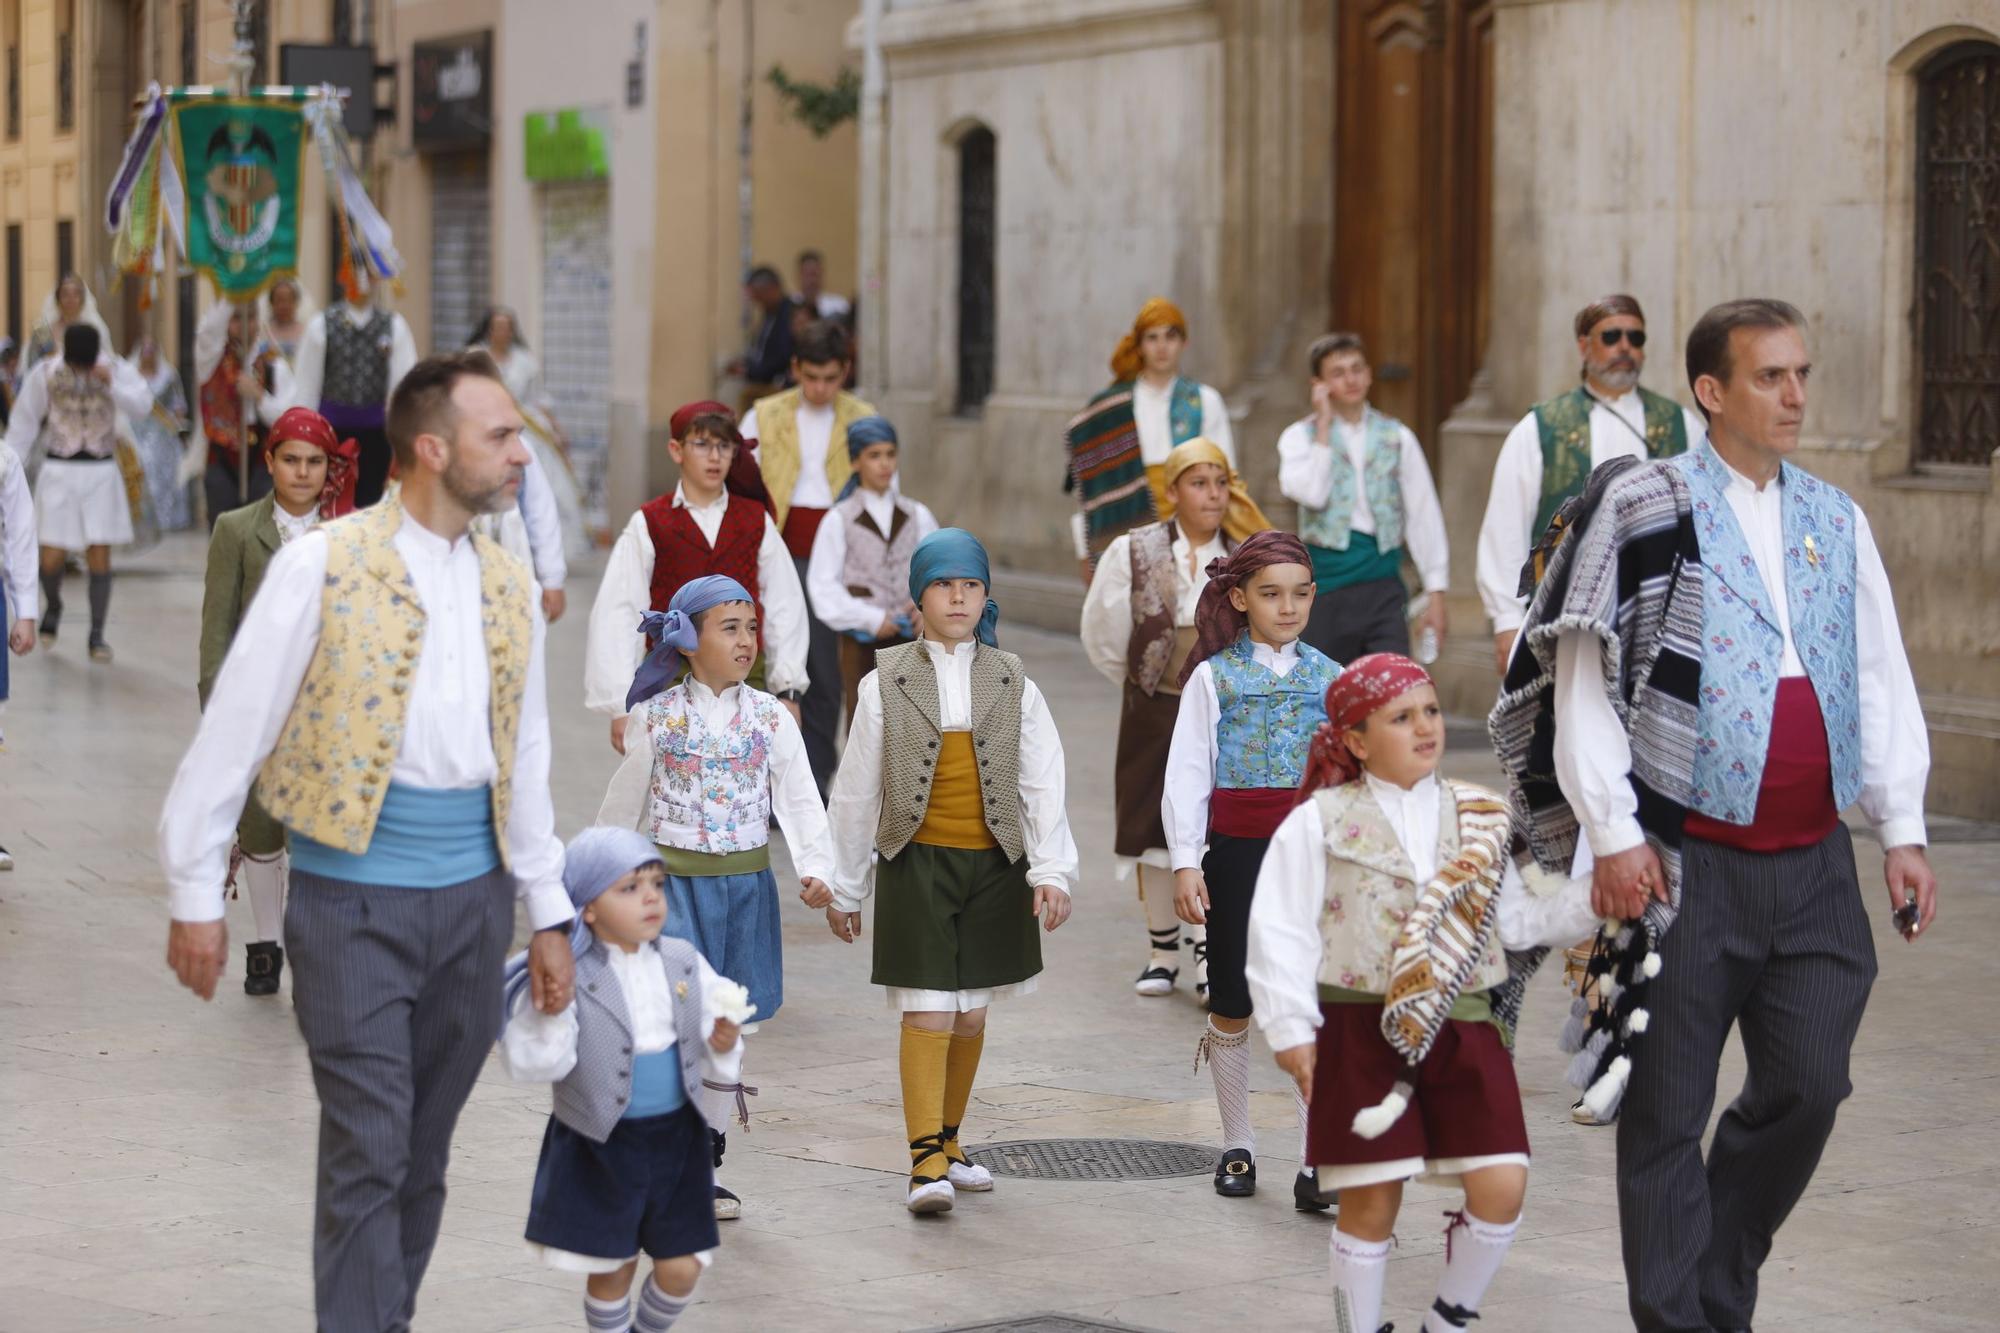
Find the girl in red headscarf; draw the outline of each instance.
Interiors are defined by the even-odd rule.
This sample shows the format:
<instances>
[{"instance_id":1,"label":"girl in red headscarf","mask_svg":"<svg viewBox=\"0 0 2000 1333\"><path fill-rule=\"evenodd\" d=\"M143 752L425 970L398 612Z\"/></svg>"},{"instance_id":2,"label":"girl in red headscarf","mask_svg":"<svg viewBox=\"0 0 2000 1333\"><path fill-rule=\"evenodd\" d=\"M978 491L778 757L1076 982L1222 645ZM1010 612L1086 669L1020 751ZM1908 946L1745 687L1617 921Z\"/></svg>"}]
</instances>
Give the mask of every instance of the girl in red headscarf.
<instances>
[{"instance_id":1,"label":"girl in red headscarf","mask_svg":"<svg viewBox=\"0 0 2000 1333\"><path fill-rule=\"evenodd\" d=\"M1396 654L1370 654L1350 663L1330 688L1294 808L1271 839L1249 916L1246 972L1259 1023L1278 1061L1310 1101L1309 1153L1322 1190L1338 1190L1340 1211L1330 1244L1338 1327L1377 1330L1388 1251L1406 1179L1422 1176L1464 1183L1465 1207L1449 1215L1446 1267L1424 1329L1457 1329L1470 1323L1513 1238L1528 1181L1528 1140L1511 1059L1488 997L1509 975L1498 936L1501 896L1526 895L1509 852L1513 826L1508 804L1493 792L1435 774L1445 743L1444 721L1433 684L1421 665Z\"/></svg>"}]
</instances>

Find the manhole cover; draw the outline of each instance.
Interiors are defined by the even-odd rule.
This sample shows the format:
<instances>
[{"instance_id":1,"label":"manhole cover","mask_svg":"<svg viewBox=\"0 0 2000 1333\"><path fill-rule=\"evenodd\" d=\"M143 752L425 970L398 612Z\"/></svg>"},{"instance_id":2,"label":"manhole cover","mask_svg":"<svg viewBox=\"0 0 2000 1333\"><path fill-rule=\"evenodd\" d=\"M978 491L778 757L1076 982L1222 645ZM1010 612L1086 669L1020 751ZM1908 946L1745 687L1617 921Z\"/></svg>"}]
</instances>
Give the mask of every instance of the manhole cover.
<instances>
[{"instance_id":1,"label":"manhole cover","mask_svg":"<svg viewBox=\"0 0 2000 1333\"><path fill-rule=\"evenodd\" d=\"M1060 1314L1031 1314L990 1322L938 1330L933 1333L1102 1333L1108 1329L1118 1333L1146 1333L1137 1326Z\"/></svg>"},{"instance_id":2,"label":"manhole cover","mask_svg":"<svg viewBox=\"0 0 2000 1333\"><path fill-rule=\"evenodd\" d=\"M1152 1179L1211 1173L1218 1155L1212 1147L1176 1142L1110 1139L1050 1139L998 1143L967 1150L968 1157L998 1175L1019 1178L1074 1180L1119 1180Z\"/></svg>"}]
</instances>

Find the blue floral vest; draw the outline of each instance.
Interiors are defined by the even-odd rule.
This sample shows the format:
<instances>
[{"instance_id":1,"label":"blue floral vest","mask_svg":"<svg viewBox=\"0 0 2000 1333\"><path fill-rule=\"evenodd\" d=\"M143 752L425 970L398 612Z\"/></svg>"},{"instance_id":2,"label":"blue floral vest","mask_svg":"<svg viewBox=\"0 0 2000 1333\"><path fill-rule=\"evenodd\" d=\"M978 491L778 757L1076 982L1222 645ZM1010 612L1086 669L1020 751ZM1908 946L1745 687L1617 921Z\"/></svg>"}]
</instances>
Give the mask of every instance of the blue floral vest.
<instances>
[{"instance_id":1,"label":"blue floral vest","mask_svg":"<svg viewBox=\"0 0 2000 1333\"><path fill-rule=\"evenodd\" d=\"M1325 692L1342 668L1302 641L1297 646L1300 661L1283 677L1255 660L1247 630L1229 646L1208 659L1219 704L1215 785L1217 789L1295 788L1301 780L1313 732L1326 719Z\"/></svg>"},{"instance_id":2,"label":"blue floral vest","mask_svg":"<svg viewBox=\"0 0 2000 1333\"><path fill-rule=\"evenodd\" d=\"M1783 655L1783 639L1760 574L1725 493L1730 474L1708 442L1670 461L1687 479L1704 571L1703 653L1694 772L1694 810L1737 826L1753 823L1770 741L1770 731ZM1857 798L1861 785L1857 651L1854 624L1857 585L1854 507L1843 491L1787 463L1781 468L1785 588L1792 639L1819 702L1827 735L1836 808L1845 808Z\"/></svg>"},{"instance_id":3,"label":"blue floral vest","mask_svg":"<svg viewBox=\"0 0 2000 1333\"><path fill-rule=\"evenodd\" d=\"M1402 544L1403 499L1400 486L1401 422L1369 407L1365 411L1366 446L1363 485L1374 524L1377 549L1383 553L1398 549ZM1344 551L1348 548L1357 481L1348 453L1340 445L1336 436L1331 442L1333 450L1331 473L1332 485L1326 506L1317 510L1300 509L1299 534L1307 543L1331 550Z\"/></svg>"}]
</instances>

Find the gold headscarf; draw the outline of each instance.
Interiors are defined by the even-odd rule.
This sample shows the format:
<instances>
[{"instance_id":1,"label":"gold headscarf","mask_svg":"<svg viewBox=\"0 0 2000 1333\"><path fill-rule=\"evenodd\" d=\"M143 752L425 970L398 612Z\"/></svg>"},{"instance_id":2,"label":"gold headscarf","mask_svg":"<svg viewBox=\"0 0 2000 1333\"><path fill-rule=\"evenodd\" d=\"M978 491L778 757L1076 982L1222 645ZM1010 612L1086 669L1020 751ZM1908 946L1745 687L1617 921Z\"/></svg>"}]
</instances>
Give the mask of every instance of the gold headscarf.
<instances>
[{"instance_id":1,"label":"gold headscarf","mask_svg":"<svg viewBox=\"0 0 2000 1333\"><path fill-rule=\"evenodd\" d=\"M1131 330L1122 336L1110 360L1110 368L1116 381L1134 380L1144 367L1139 344L1146 331L1157 326L1168 326L1179 330L1185 339L1187 332L1187 323L1180 309L1164 297L1155 297L1147 300L1136 317Z\"/></svg>"},{"instance_id":2,"label":"gold headscarf","mask_svg":"<svg viewBox=\"0 0 2000 1333\"><path fill-rule=\"evenodd\" d=\"M1206 463L1222 467L1228 480L1229 499L1221 527L1230 541L1239 543L1252 534L1272 527L1219 447L1204 437L1196 437L1177 446L1157 469L1158 479L1155 488L1156 505L1162 519L1172 519L1176 508L1171 489L1180 476L1193 466Z\"/></svg>"}]
</instances>

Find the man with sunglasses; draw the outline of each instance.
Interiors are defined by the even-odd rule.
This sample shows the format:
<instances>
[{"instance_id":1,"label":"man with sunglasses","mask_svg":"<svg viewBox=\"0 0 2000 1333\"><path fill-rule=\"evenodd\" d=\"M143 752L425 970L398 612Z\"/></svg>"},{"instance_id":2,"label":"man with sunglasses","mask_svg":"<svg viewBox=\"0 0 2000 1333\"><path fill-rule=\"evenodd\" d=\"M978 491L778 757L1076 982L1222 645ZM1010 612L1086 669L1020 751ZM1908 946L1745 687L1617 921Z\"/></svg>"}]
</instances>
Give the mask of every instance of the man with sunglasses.
<instances>
[{"instance_id":1,"label":"man with sunglasses","mask_svg":"<svg viewBox=\"0 0 2000 1333\"><path fill-rule=\"evenodd\" d=\"M1600 297L1579 311L1574 322L1583 380L1576 388L1535 405L1508 434L1499 454L1478 544L1475 580L1494 630L1496 670L1503 675L1525 613L1525 599L1517 594L1520 573L1532 546L1563 501L1581 492L1593 468L1618 457L1660 458L1681 454L1704 437L1703 423L1693 411L1638 385L1645 362L1646 331L1643 312L1635 296L1621 293Z\"/></svg>"}]
</instances>

